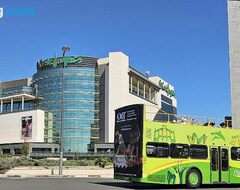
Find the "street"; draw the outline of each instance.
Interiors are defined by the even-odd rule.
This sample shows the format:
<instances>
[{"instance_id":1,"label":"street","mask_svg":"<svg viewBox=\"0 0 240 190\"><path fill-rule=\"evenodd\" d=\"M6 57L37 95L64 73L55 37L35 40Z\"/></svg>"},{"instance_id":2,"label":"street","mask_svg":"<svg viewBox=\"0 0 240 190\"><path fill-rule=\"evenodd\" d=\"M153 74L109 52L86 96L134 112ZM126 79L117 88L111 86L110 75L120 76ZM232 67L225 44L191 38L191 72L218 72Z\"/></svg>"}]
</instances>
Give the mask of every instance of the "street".
<instances>
[{"instance_id":1,"label":"street","mask_svg":"<svg viewBox=\"0 0 240 190\"><path fill-rule=\"evenodd\" d=\"M113 180L115 179L99 178L1 178L0 183L1 190L109 190L128 189L133 190L142 189L140 190L149 189L187 189L186 186L169 186L141 184L136 184L123 181ZM240 188L240 185L232 187L227 186L223 185L216 186L204 186L199 189L211 190L224 189L229 189L236 190Z\"/></svg>"}]
</instances>

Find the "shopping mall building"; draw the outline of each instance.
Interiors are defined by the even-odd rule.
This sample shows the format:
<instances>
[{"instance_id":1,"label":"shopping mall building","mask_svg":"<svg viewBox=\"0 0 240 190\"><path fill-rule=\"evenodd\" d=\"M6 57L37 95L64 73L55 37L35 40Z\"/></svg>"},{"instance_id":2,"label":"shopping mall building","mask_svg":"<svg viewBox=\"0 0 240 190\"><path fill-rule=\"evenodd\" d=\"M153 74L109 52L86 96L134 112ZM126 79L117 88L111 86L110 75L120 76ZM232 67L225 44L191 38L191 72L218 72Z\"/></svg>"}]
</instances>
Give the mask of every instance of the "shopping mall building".
<instances>
[{"instance_id":1,"label":"shopping mall building","mask_svg":"<svg viewBox=\"0 0 240 190\"><path fill-rule=\"evenodd\" d=\"M114 131L115 109L129 104L142 103L152 106L155 110L173 114L177 114L177 103L175 95L174 87L164 80L157 76L151 77L147 71L145 75L130 66L128 56L120 52L111 52L108 57L102 58L78 56L55 57L44 60L37 61L37 71L32 78L2 82L0 88L0 127L4 134L0 141L0 153L4 153L9 152L14 154L19 149L19 145L24 142L29 142L31 146L31 153L43 151L54 153L58 152L59 146L59 139L61 132L61 128L63 128L63 141L65 153L78 153L101 152L112 150L114 137Z\"/></svg>"}]
</instances>

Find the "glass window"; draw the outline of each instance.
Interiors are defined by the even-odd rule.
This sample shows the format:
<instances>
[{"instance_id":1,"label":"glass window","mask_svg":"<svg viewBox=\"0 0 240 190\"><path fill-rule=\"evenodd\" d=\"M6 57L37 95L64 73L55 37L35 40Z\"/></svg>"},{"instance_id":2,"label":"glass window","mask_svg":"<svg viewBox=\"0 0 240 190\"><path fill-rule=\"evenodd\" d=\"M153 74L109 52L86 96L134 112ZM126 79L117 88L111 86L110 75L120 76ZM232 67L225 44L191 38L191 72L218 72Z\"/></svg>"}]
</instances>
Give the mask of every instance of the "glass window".
<instances>
[{"instance_id":1,"label":"glass window","mask_svg":"<svg viewBox=\"0 0 240 190\"><path fill-rule=\"evenodd\" d=\"M203 145L191 145L190 148L190 157L193 159L206 159L208 156L207 146Z\"/></svg>"},{"instance_id":2,"label":"glass window","mask_svg":"<svg viewBox=\"0 0 240 190\"><path fill-rule=\"evenodd\" d=\"M240 161L240 147L232 147L231 150L231 158L232 160L236 160Z\"/></svg>"},{"instance_id":3,"label":"glass window","mask_svg":"<svg viewBox=\"0 0 240 190\"><path fill-rule=\"evenodd\" d=\"M174 144L174 143L170 145L170 156L173 158L188 158L189 156L189 146L186 144Z\"/></svg>"},{"instance_id":4,"label":"glass window","mask_svg":"<svg viewBox=\"0 0 240 190\"><path fill-rule=\"evenodd\" d=\"M162 94L161 97L162 101L163 101L171 105L172 105L172 99L171 99L166 96Z\"/></svg>"},{"instance_id":5,"label":"glass window","mask_svg":"<svg viewBox=\"0 0 240 190\"><path fill-rule=\"evenodd\" d=\"M211 151L211 170L214 171L218 171L218 149L216 148L212 148Z\"/></svg>"},{"instance_id":6,"label":"glass window","mask_svg":"<svg viewBox=\"0 0 240 190\"><path fill-rule=\"evenodd\" d=\"M228 171L228 167L229 169L228 165L229 167L228 160L228 149L221 149L221 153L222 167L222 171Z\"/></svg>"},{"instance_id":7,"label":"glass window","mask_svg":"<svg viewBox=\"0 0 240 190\"><path fill-rule=\"evenodd\" d=\"M166 143L153 143L149 142L148 144L147 142L147 146L146 153L147 151L147 156L152 157L160 157L164 158L162 157L167 158L169 155L169 145Z\"/></svg>"},{"instance_id":8,"label":"glass window","mask_svg":"<svg viewBox=\"0 0 240 190\"><path fill-rule=\"evenodd\" d=\"M43 101L41 104L41 108L52 112L55 116L56 127L54 130L54 136L57 140L60 131L61 123L61 114L62 84L62 80L64 85L64 101L63 105L64 109L64 150L67 152L87 152L87 145L90 144L90 139L99 137L96 132L92 137L90 131L93 126L97 131L99 127L99 104L98 97L99 93L98 90L99 86L97 68L95 68L96 64L96 59L93 62L86 65L81 64L82 67L68 66L63 69L62 67L56 68L51 68L40 70L33 76L34 83L38 88L38 96L43 97ZM63 72L64 76L62 79L62 72Z\"/></svg>"}]
</instances>

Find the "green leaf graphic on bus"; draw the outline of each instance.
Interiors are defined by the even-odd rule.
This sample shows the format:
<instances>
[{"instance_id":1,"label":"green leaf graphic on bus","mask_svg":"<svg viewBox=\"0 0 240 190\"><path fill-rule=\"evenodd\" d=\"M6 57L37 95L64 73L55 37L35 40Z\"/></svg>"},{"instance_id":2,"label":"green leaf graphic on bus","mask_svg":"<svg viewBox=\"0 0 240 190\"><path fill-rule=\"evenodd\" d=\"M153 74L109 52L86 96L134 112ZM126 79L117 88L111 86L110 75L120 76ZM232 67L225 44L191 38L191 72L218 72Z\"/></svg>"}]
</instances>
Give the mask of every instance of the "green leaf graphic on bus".
<instances>
[{"instance_id":1,"label":"green leaf graphic on bus","mask_svg":"<svg viewBox=\"0 0 240 190\"><path fill-rule=\"evenodd\" d=\"M198 137L196 133L193 133L192 136L188 135L187 136L188 140L190 144L205 144L207 139L207 137L204 133L201 137Z\"/></svg>"},{"instance_id":2,"label":"green leaf graphic on bus","mask_svg":"<svg viewBox=\"0 0 240 190\"><path fill-rule=\"evenodd\" d=\"M178 166L176 167L171 168L167 173L167 176L168 184L183 184L183 172L187 169L186 167L182 167L182 166L178 164Z\"/></svg>"},{"instance_id":3,"label":"green leaf graphic on bus","mask_svg":"<svg viewBox=\"0 0 240 190\"><path fill-rule=\"evenodd\" d=\"M154 141L157 142L176 142L175 133L173 130L168 129L166 125L162 125L162 128L156 129L154 132Z\"/></svg>"},{"instance_id":4,"label":"green leaf graphic on bus","mask_svg":"<svg viewBox=\"0 0 240 190\"><path fill-rule=\"evenodd\" d=\"M215 139L220 139L224 141L225 141L225 138L222 134L220 130L219 132L217 132L211 133L213 137L212 141L217 140Z\"/></svg>"}]
</instances>

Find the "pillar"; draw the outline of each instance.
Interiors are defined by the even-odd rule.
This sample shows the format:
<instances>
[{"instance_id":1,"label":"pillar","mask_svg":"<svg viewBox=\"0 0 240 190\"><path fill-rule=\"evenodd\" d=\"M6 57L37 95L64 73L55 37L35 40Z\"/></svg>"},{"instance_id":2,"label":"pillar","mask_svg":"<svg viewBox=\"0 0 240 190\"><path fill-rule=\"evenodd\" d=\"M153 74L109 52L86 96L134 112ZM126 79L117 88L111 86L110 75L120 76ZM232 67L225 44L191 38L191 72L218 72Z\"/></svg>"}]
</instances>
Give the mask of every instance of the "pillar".
<instances>
[{"instance_id":1,"label":"pillar","mask_svg":"<svg viewBox=\"0 0 240 190\"><path fill-rule=\"evenodd\" d=\"M4 112L3 111L3 100L1 100L0 113Z\"/></svg>"},{"instance_id":2,"label":"pillar","mask_svg":"<svg viewBox=\"0 0 240 190\"><path fill-rule=\"evenodd\" d=\"M10 112L13 112L13 98L11 98L11 105Z\"/></svg>"},{"instance_id":3,"label":"pillar","mask_svg":"<svg viewBox=\"0 0 240 190\"><path fill-rule=\"evenodd\" d=\"M22 96L22 110L24 110L24 96Z\"/></svg>"}]
</instances>

